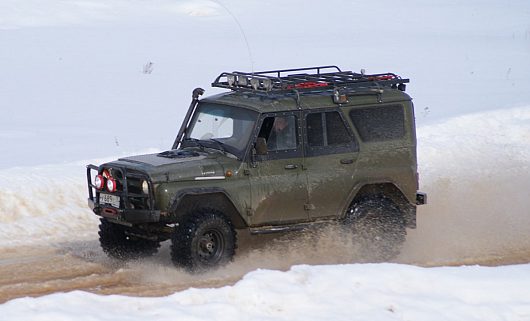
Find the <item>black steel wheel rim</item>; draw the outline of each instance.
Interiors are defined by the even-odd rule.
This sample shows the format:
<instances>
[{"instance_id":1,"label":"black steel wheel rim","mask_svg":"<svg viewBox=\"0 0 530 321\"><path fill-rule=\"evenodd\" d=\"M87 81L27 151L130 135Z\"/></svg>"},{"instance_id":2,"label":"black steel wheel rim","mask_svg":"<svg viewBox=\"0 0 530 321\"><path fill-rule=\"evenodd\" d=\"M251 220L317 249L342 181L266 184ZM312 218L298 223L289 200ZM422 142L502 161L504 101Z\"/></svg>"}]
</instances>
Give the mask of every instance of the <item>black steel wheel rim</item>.
<instances>
[{"instance_id":1,"label":"black steel wheel rim","mask_svg":"<svg viewBox=\"0 0 530 321\"><path fill-rule=\"evenodd\" d=\"M198 253L199 257L203 262L208 263L215 263L220 260L225 249L225 243L222 232L215 229L211 229L206 231L199 237L198 244Z\"/></svg>"}]
</instances>

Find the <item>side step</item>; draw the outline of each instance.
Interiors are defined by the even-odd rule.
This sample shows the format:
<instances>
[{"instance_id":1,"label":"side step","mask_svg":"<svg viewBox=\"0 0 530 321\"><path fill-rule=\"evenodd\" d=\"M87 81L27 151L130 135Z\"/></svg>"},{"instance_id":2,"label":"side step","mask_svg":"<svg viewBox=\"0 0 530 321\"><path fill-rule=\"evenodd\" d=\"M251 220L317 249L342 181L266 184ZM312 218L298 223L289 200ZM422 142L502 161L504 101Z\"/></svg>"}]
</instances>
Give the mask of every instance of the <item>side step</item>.
<instances>
[{"instance_id":1,"label":"side step","mask_svg":"<svg viewBox=\"0 0 530 321\"><path fill-rule=\"evenodd\" d=\"M312 229L320 227L324 225L329 224L332 222L336 222L336 220L327 220L325 221L321 221L301 223L285 225L263 226L257 227L253 227L249 228L250 234L253 235L258 235L278 233L287 232L299 231Z\"/></svg>"}]
</instances>

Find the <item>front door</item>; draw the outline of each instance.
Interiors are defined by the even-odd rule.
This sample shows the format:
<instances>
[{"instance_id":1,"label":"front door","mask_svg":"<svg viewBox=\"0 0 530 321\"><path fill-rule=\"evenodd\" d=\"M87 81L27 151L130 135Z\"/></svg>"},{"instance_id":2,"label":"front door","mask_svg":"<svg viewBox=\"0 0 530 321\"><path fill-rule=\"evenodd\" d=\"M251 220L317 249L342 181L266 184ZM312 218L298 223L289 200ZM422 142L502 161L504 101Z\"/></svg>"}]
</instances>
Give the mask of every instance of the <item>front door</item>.
<instances>
[{"instance_id":1,"label":"front door","mask_svg":"<svg viewBox=\"0 0 530 321\"><path fill-rule=\"evenodd\" d=\"M257 134L257 139L266 140L267 152L253 157L254 161L249 168L249 172L251 191L251 222L252 226L285 224L308 220L308 214L305 208L307 201L307 180L303 166L303 156L300 123L301 112L296 111L267 114L263 115L260 121L259 130Z\"/></svg>"}]
</instances>

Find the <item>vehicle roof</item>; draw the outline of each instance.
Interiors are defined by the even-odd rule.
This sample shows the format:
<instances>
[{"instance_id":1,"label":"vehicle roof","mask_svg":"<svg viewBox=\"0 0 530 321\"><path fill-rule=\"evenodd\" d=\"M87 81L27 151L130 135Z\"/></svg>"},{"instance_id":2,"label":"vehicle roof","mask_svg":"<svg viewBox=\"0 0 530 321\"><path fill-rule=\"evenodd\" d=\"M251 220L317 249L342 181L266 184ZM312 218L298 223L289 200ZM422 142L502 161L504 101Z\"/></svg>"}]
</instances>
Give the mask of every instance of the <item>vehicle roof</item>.
<instances>
[{"instance_id":1,"label":"vehicle roof","mask_svg":"<svg viewBox=\"0 0 530 321\"><path fill-rule=\"evenodd\" d=\"M348 102L341 104L334 103L332 90L299 94L299 98L300 104L297 104L297 95L295 92L278 94L274 93L264 94L258 94L250 92L242 92L232 91L211 96L200 99L203 102L222 104L244 108L256 111L260 113L266 113L304 109L305 110L343 106L356 106L405 101L410 101L411 99L409 95L397 89L391 88L384 88L376 90L367 90L348 93Z\"/></svg>"}]
</instances>

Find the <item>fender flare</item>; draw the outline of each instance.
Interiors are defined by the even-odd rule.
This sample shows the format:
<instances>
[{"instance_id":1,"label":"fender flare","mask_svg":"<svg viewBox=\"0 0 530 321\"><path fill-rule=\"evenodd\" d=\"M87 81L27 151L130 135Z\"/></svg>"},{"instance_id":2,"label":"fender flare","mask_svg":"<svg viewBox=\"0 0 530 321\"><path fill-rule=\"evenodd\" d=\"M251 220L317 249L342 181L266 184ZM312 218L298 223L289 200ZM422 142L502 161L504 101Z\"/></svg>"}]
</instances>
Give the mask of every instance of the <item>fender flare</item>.
<instances>
[{"instance_id":1,"label":"fender flare","mask_svg":"<svg viewBox=\"0 0 530 321\"><path fill-rule=\"evenodd\" d=\"M248 227L248 225L242 216L240 211L236 206L233 200L228 193L224 189L217 187L209 187L205 188L190 188L179 191L172 199L170 203L169 212L172 217L177 220L191 211L191 210L199 208L214 208L223 212L226 217L231 220L234 227L239 229Z\"/></svg>"},{"instance_id":2,"label":"fender flare","mask_svg":"<svg viewBox=\"0 0 530 321\"><path fill-rule=\"evenodd\" d=\"M341 215L345 215L350 206L356 201L364 198L365 197L379 195L387 197L395 203L403 214L407 228L416 228L416 204L410 201L403 192L399 185L392 181L382 180L377 182L362 182L356 185L350 192L348 197L348 201L342 211Z\"/></svg>"}]
</instances>

